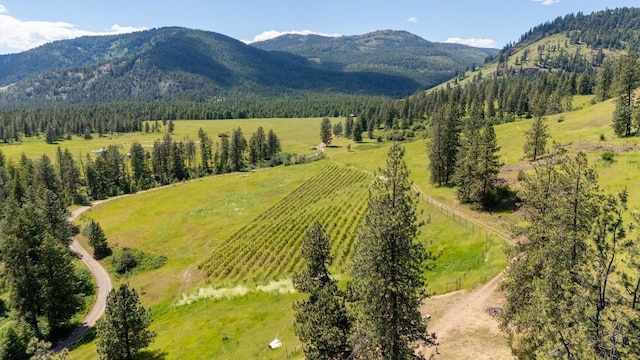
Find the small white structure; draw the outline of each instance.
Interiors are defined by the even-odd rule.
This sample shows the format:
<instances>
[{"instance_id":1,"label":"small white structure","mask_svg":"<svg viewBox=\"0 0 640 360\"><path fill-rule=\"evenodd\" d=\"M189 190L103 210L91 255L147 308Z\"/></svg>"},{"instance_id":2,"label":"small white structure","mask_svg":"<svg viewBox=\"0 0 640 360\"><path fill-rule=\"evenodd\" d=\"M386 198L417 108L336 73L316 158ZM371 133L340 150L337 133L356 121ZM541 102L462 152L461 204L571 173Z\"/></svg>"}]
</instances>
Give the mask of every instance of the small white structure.
<instances>
[{"instance_id":1,"label":"small white structure","mask_svg":"<svg viewBox=\"0 0 640 360\"><path fill-rule=\"evenodd\" d=\"M268 345L270 349L274 349L282 347L282 344L280 340L276 338L271 342L270 341L269 345Z\"/></svg>"}]
</instances>

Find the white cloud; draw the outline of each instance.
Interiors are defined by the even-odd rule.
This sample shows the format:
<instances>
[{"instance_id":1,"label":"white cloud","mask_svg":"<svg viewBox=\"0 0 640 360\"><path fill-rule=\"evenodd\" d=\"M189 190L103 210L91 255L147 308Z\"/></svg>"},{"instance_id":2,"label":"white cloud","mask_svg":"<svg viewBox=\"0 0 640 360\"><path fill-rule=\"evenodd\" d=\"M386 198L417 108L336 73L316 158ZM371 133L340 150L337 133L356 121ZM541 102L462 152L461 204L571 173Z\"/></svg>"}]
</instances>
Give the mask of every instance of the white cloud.
<instances>
[{"instance_id":1,"label":"white cloud","mask_svg":"<svg viewBox=\"0 0 640 360\"><path fill-rule=\"evenodd\" d=\"M285 31L281 32L276 30L269 30L255 36L252 40L241 40L246 43L249 44L256 42L268 40L273 39L280 36L288 34L305 35L318 35L330 37L338 37L343 35L335 33L333 34L329 34L311 31L312 30L294 31Z\"/></svg>"},{"instance_id":2,"label":"white cloud","mask_svg":"<svg viewBox=\"0 0 640 360\"><path fill-rule=\"evenodd\" d=\"M491 39L483 39L471 38L465 39L457 37L449 37L444 43L454 43L467 45L475 47L488 48L498 48L496 41Z\"/></svg>"},{"instance_id":3,"label":"white cloud","mask_svg":"<svg viewBox=\"0 0 640 360\"><path fill-rule=\"evenodd\" d=\"M0 47L18 51L22 51L30 49L52 41L75 38L82 36L95 35L113 35L144 30L146 28L126 27L115 24L108 30L102 32L98 32L79 29L73 24L62 22L34 21L23 21L8 15L9 13L5 6L0 5Z\"/></svg>"},{"instance_id":4,"label":"white cloud","mask_svg":"<svg viewBox=\"0 0 640 360\"><path fill-rule=\"evenodd\" d=\"M416 17L411 17L406 20L407 22L416 23L418 22L418 18Z\"/></svg>"},{"instance_id":5,"label":"white cloud","mask_svg":"<svg viewBox=\"0 0 640 360\"><path fill-rule=\"evenodd\" d=\"M530 1L537 2L541 3L541 4L546 6L547 5L552 5L560 2L560 0L532 0Z\"/></svg>"}]
</instances>

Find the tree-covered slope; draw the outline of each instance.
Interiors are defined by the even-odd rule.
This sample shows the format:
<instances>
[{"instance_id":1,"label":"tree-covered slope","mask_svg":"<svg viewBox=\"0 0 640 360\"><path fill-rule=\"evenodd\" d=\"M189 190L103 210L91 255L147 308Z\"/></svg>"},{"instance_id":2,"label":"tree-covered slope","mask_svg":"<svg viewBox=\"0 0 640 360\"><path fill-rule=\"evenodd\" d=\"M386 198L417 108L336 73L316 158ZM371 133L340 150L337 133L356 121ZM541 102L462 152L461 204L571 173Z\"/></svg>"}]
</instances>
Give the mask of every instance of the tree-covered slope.
<instances>
[{"instance_id":1,"label":"tree-covered slope","mask_svg":"<svg viewBox=\"0 0 640 360\"><path fill-rule=\"evenodd\" d=\"M309 92L399 96L408 95L421 87L419 83L407 77L370 71L344 72L313 68L304 58L292 54L267 52L247 45L239 41L217 33L179 28L163 28L130 34L106 37L90 37L53 43L22 54L0 57L0 62L17 62L22 55L23 70L4 75L3 89L0 93L0 102L3 106L38 105L57 103L94 103L133 100L191 100L200 101L223 98L235 93L250 93L273 96L289 93ZM21 77L25 79L7 86L8 80ZM53 58L51 66L45 64L49 55Z\"/></svg>"},{"instance_id":2,"label":"tree-covered slope","mask_svg":"<svg viewBox=\"0 0 640 360\"><path fill-rule=\"evenodd\" d=\"M483 64L487 58L497 54L498 50L475 48L463 45L430 42L406 31L383 30L357 36L328 37L316 35L302 35L288 34L273 39L255 43L251 45L264 50L292 53L303 57L320 69L352 72L365 71L378 72L409 77L417 81L424 87L434 86L453 77L457 72L462 71L473 65Z\"/></svg>"}]
</instances>

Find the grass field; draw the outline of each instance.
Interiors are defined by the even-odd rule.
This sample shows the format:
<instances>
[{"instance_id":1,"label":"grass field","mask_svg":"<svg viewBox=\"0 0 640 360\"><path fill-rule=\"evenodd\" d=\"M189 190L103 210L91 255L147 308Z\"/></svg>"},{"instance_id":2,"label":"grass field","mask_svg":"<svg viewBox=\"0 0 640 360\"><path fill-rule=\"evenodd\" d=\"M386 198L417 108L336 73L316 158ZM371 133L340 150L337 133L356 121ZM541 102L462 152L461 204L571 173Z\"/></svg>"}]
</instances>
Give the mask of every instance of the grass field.
<instances>
[{"instance_id":1,"label":"grass field","mask_svg":"<svg viewBox=\"0 0 640 360\"><path fill-rule=\"evenodd\" d=\"M232 120L190 121L175 121L176 127L172 137L177 141L192 139L197 141L198 128L202 128L215 142L219 133L228 133L240 126L247 141L258 126L262 126L266 132L273 128L283 144L283 151L304 154L314 152L313 148L319 143L319 125L322 118L310 118L308 119L254 119ZM59 141L55 144L46 144L44 136L27 138L23 137L22 142L11 144L0 144L0 151L10 159L18 159L23 153L32 158L41 157L44 153L54 160L57 147L66 148L77 158L93 151L112 145L120 146L126 153L134 142L139 142L144 146L150 148L156 140L161 139L165 133L128 133L124 134L110 134L100 137L96 135L90 141L76 135L70 140Z\"/></svg>"},{"instance_id":2,"label":"grass field","mask_svg":"<svg viewBox=\"0 0 640 360\"><path fill-rule=\"evenodd\" d=\"M150 359L215 359L238 358L272 359L301 358L300 344L293 333L291 303L301 295L292 292L289 275L301 265L297 252L301 235L312 220L321 220L331 233L336 261L331 270L344 286L348 278L349 255L353 244L353 234L363 213L368 184L379 167L383 167L389 143L370 140L357 144L339 137L326 149L327 159L308 164L204 178L114 200L98 206L78 220L95 219L100 222L113 248L130 247L155 256L166 256L168 260L160 269L137 272L126 278L115 276L116 282L128 282L139 291L145 304L151 307L155 319L152 328L159 336L145 356ZM504 241L471 224L420 201L421 219L430 222L422 228L418 239L434 254L440 254L433 270L426 273L429 293L439 294L460 287L467 288L490 279L505 266ZM590 105L590 97L575 97L573 112L552 116L546 119L553 140L564 144L571 154L586 150L590 162L599 171L601 187L609 192L629 187L629 209L637 211L640 189L631 185L640 174L640 157L637 138L621 139L615 137L610 125L613 102ZM196 139L200 126L212 136L241 127L247 138L259 126L277 132L285 151L310 154L318 141L320 119L265 119L176 122L175 140ZM455 201L455 188L433 186L429 181L426 140L417 139L404 145L412 181L430 196L472 217L491 222L497 229L506 230L514 221L512 213L477 213ZM523 157L522 145L528 120L496 126L501 158L506 167L502 174L517 191L516 169L528 170L532 167ZM78 138L58 144L74 153L85 153L114 143L126 149L136 140L149 147L162 133L117 135L86 140ZM10 159L17 159L22 152L34 158L44 153L54 158L57 145L47 145L42 139L25 139L24 143L0 146L0 150ZM70 353L74 359L96 359L94 344L90 341ZM284 342L283 348L271 352L266 346L275 336ZM601 155L606 150L616 153L612 162L602 160Z\"/></svg>"},{"instance_id":3,"label":"grass field","mask_svg":"<svg viewBox=\"0 0 640 360\"><path fill-rule=\"evenodd\" d=\"M274 168L255 172L209 177L111 201L98 206L81 218L79 222L95 219L100 222L111 245L117 248L131 247L152 255L164 255L169 259L163 267L115 280L128 282L140 291L144 304L151 307L155 319L152 327L159 335L148 354L149 358L186 359L246 358L267 359L301 358L300 345L293 334L291 304L299 295L291 292L289 276L301 264L296 249L306 225L315 219L323 221L333 238L332 248L337 260L331 270L344 284L348 275L348 260L358 219L363 214L367 190L376 169L384 165L388 144L370 141L347 148L350 141L339 138L327 149L328 159L308 164ZM486 234L456 221L421 201L422 219L431 221L421 229L419 239L433 252L441 255L433 271L427 273L429 293L441 293L452 289L459 280L461 287L470 287L492 277L504 267L506 259L502 251L503 242L496 240L490 244ZM213 135L241 126L246 137L260 125L267 129L273 127L289 151L312 152L321 119L277 120L255 120L219 121L215 126L199 121L177 122L176 140L179 130L194 136L201 125L209 125L206 131ZM406 160L411 167L417 185L427 184L425 142L420 140L407 144ZM90 342L71 352L74 359L95 359L95 346ZM276 336L284 342L284 348L270 352L265 345ZM298 133L301 137L292 143L286 140Z\"/></svg>"}]
</instances>

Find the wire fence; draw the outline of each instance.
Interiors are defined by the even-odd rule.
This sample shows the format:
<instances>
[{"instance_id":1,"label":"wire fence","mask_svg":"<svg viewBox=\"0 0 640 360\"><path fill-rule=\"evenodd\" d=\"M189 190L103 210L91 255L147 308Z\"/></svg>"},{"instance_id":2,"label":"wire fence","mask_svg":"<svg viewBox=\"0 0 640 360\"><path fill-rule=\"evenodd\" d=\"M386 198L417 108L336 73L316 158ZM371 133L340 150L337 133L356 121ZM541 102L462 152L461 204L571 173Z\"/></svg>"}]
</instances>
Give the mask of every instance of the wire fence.
<instances>
[{"instance_id":1,"label":"wire fence","mask_svg":"<svg viewBox=\"0 0 640 360\"><path fill-rule=\"evenodd\" d=\"M465 263L466 269L464 273L454 281L448 282L444 285L447 292L461 289L464 281L470 276L471 271L477 269L488 260L488 255L494 244L495 239L500 238L511 244L511 237L503 231L493 228L482 222L470 217L462 212L452 209L440 202L426 195L419 187L414 184L413 187L418 193L421 198L426 201L441 213L455 222L476 233L480 236L484 235L486 242L481 256ZM484 282L488 280L485 276L481 280Z\"/></svg>"}]
</instances>

